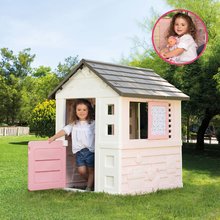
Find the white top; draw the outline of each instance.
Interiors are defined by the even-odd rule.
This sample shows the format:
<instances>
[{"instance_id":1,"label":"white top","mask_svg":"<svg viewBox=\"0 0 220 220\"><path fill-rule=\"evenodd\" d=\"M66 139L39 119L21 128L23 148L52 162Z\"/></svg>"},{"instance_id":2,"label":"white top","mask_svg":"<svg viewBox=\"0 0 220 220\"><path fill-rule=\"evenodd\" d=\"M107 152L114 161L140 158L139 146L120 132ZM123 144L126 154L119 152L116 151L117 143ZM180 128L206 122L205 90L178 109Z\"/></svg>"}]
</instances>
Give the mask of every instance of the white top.
<instances>
[{"instance_id":1,"label":"white top","mask_svg":"<svg viewBox=\"0 0 220 220\"><path fill-rule=\"evenodd\" d=\"M68 136L71 132L72 142L72 151L74 154L84 148L88 148L91 152L94 152L95 144L95 121L92 121L90 124L86 121L79 121L75 124L72 124L66 125L63 129Z\"/></svg>"},{"instance_id":2,"label":"white top","mask_svg":"<svg viewBox=\"0 0 220 220\"><path fill-rule=\"evenodd\" d=\"M183 48L184 50L184 51L180 56L179 54L179 58L177 62L183 63L184 62L188 62L193 60L197 58L197 45L194 40L192 36L190 34L186 34L179 38L179 42L177 47L179 48Z\"/></svg>"}]
</instances>

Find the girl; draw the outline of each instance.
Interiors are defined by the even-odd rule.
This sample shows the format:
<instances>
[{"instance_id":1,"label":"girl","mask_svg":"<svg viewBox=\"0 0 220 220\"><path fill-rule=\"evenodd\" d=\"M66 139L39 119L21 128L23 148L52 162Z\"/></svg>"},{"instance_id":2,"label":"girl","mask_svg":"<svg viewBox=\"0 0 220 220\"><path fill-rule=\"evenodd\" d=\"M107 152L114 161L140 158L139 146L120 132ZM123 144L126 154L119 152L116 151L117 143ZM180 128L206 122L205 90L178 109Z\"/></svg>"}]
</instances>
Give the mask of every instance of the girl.
<instances>
[{"instance_id":1,"label":"girl","mask_svg":"<svg viewBox=\"0 0 220 220\"><path fill-rule=\"evenodd\" d=\"M78 168L78 171L81 176L87 180L87 185L86 190L91 191L93 187L94 183L94 158L95 136L95 123L93 115L93 109L90 102L84 99L78 99L75 103L73 111L73 121L71 124L67 125L60 131L53 136L48 139L49 143L63 136L71 134L72 140L72 151L76 156L76 164Z\"/></svg>"},{"instance_id":2,"label":"girl","mask_svg":"<svg viewBox=\"0 0 220 220\"><path fill-rule=\"evenodd\" d=\"M162 52L162 56L165 58L179 57L176 61L178 63L182 63L189 62L197 58L197 44L195 43L196 35L196 28L193 22L191 17L186 14L182 13L178 12L180 13L175 14L172 19L170 25L168 32L167 39L171 36L175 36L179 38L179 42L176 49L173 50L168 52Z\"/></svg>"}]
</instances>

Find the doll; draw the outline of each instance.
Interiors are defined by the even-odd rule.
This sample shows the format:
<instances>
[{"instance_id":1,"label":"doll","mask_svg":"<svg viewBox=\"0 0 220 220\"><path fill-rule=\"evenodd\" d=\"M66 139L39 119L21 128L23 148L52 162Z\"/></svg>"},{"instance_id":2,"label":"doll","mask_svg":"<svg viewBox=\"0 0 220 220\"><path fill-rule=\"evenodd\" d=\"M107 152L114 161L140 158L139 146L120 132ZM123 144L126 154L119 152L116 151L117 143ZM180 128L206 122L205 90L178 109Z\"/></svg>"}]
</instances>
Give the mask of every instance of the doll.
<instances>
[{"instance_id":1,"label":"doll","mask_svg":"<svg viewBox=\"0 0 220 220\"><path fill-rule=\"evenodd\" d=\"M174 50L176 49L179 41L178 37L170 36L169 38L168 36L167 43L166 49L165 47L163 50L161 50L162 57L163 55L163 54ZM166 59L169 61L173 62L177 62L178 60L178 56L173 56L173 57Z\"/></svg>"},{"instance_id":2,"label":"doll","mask_svg":"<svg viewBox=\"0 0 220 220\"><path fill-rule=\"evenodd\" d=\"M177 48L178 40L178 38L173 36L170 36L167 41L168 45L167 43L167 49L168 47L169 51L171 51Z\"/></svg>"}]
</instances>

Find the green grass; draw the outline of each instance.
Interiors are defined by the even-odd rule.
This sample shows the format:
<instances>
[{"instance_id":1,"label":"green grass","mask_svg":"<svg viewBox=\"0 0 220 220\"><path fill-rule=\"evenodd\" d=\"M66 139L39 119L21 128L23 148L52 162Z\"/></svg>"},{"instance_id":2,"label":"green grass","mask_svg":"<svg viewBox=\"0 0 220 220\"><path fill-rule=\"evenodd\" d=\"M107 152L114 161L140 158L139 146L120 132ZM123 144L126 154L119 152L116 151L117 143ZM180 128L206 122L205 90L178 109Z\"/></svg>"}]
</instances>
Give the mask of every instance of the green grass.
<instances>
[{"instance_id":1,"label":"green grass","mask_svg":"<svg viewBox=\"0 0 220 220\"><path fill-rule=\"evenodd\" d=\"M61 190L50 190L31 192L27 191L27 143L31 140L38 140L33 136L26 136L22 137L0 137L0 220L11 219L15 220L26 219L30 220L41 219L80 219L84 220L119 219L133 220L140 219L153 219L157 220L184 219L213 220L220 219L220 157L215 155L207 154L200 155L192 154L187 150L183 155L183 175L184 187L180 189L159 191L155 193L141 195L131 196L111 195L103 193L91 193L69 192Z\"/></svg>"}]
</instances>

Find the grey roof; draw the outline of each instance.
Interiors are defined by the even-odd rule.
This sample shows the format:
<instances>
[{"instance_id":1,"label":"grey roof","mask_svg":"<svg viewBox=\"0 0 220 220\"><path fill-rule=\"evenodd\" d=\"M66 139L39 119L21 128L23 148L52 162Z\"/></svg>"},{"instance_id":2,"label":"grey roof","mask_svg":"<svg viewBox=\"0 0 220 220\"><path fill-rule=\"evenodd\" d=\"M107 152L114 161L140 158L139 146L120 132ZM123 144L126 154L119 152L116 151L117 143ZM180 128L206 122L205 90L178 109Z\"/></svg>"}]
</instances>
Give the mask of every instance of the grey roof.
<instances>
[{"instance_id":1,"label":"grey roof","mask_svg":"<svg viewBox=\"0 0 220 220\"><path fill-rule=\"evenodd\" d=\"M70 77L76 73L78 69L83 68L83 65L87 66L91 70L121 96L127 97L148 98L162 99L185 100L189 100L189 96L186 95L167 81L150 69L140 68L121 65L107 63L101 62L82 59L80 62L71 72L54 90L49 97L54 98L57 91L68 81Z\"/></svg>"}]
</instances>

